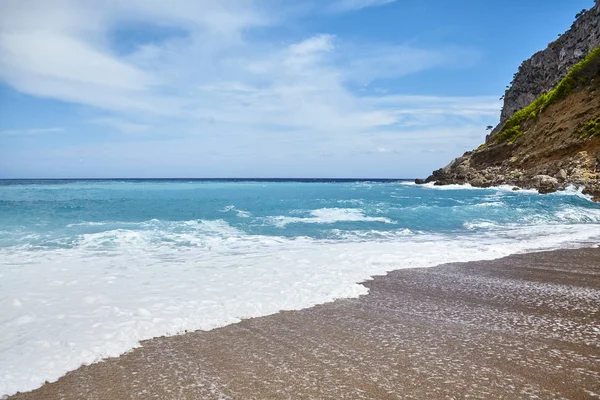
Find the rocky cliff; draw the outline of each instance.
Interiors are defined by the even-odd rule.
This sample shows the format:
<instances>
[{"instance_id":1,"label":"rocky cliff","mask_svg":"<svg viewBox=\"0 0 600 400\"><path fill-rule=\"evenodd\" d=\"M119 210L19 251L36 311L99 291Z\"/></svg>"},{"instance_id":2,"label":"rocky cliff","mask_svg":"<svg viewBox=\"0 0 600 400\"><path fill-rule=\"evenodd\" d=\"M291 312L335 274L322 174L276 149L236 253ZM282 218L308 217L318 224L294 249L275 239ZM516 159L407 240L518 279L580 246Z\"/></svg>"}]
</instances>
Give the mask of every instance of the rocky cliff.
<instances>
[{"instance_id":1,"label":"rocky cliff","mask_svg":"<svg viewBox=\"0 0 600 400\"><path fill-rule=\"evenodd\" d=\"M417 180L418 183L433 182L437 185L469 183L474 186L481 187L504 185L537 189L542 193L548 193L573 185L581 187L596 200L600 202L600 0L593 8L580 15L570 29L546 49L523 63L506 95L500 123L486 139L486 143L454 160L444 168L435 171L425 181Z\"/></svg>"},{"instance_id":2,"label":"rocky cliff","mask_svg":"<svg viewBox=\"0 0 600 400\"><path fill-rule=\"evenodd\" d=\"M504 103L501 114L500 123L496 128L497 131L504 122L517 111L525 107L541 95L555 87L566 75L570 68L581 60L593 49L600 45L600 0L596 0L596 5L588 11L578 14L576 19L571 28L554 41L544 50L538 52L521 64L510 86L504 94Z\"/></svg>"}]
</instances>

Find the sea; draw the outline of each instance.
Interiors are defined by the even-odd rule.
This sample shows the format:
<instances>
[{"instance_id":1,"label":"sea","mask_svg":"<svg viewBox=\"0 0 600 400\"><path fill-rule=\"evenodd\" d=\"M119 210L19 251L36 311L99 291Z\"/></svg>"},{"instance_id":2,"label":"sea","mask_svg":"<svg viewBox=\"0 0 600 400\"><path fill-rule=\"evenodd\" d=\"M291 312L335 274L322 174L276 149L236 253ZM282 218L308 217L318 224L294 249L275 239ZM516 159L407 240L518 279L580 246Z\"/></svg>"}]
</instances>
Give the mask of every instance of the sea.
<instances>
[{"instance_id":1,"label":"sea","mask_svg":"<svg viewBox=\"0 0 600 400\"><path fill-rule=\"evenodd\" d=\"M80 366L119 355L139 346L142 340L196 330L207 330L284 310L300 309L342 298L353 298L369 293L361 282L395 269L430 267L444 263L495 259L516 253L600 245L600 205L575 190L545 195L504 187L477 189L466 186L415 185L403 180L204 180L180 179L168 180L0 180L0 396L33 389Z\"/></svg>"}]
</instances>

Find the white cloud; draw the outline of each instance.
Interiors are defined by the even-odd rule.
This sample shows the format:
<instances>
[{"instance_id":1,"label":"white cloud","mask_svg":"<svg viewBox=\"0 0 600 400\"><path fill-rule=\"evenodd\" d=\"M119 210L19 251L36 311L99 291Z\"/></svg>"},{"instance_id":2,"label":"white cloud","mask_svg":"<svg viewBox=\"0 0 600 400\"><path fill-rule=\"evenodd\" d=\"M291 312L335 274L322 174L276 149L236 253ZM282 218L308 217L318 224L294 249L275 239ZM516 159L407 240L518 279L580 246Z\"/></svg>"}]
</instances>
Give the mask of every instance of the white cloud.
<instances>
[{"instance_id":1,"label":"white cloud","mask_svg":"<svg viewBox=\"0 0 600 400\"><path fill-rule=\"evenodd\" d=\"M96 50L79 40L64 34L49 32L10 32L0 35L0 46L3 50L2 63L11 69L3 74L13 74L18 79L21 74L35 76L54 81L62 81L76 85L105 87L118 90L144 91L152 81L149 76L136 68Z\"/></svg>"},{"instance_id":2,"label":"white cloud","mask_svg":"<svg viewBox=\"0 0 600 400\"><path fill-rule=\"evenodd\" d=\"M323 53L333 52L334 46L333 42L334 38L332 35L320 34L291 45L286 49L283 66L296 71L300 71L305 68L311 68L322 60Z\"/></svg>"},{"instance_id":3,"label":"white cloud","mask_svg":"<svg viewBox=\"0 0 600 400\"><path fill-rule=\"evenodd\" d=\"M456 67L474 62L479 56L472 50L452 47L422 48L405 44L353 43L327 32L312 34L285 43L275 36L257 38L249 34L256 27L280 30L283 16L290 18L282 9L284 2L261 0L175 0L168 2L157 0L5 0L0 3L0 79L22 92L88 106L92 109L86 116L87 121L127 133L143 133L154 137L185 137L177 143L187 148L170 152L176 161L193 149L217 154L235 143L239 146L234 156L260 157L265 154L293 155L330 153L337 146L336 154L349 154L362 148L373 149L381 154L396 154L401 137L409 137L415 128L423 131L485 127L484 119L497 116L500 103L487 97L469 98L399 95L393 89L357 91L356 86L368 87L371 82L392 79L433 68ZM136 23L143 29L162 27L176 28L181 34L164 37L159 41L137 39L126 51L121 48L116 28ZM341 12L390 3L382 0L343 0L327 3ZM165 149L165 145L157 145L150 153ZM121 155L117 145L106 147ZM101 153L103 148L96 146L89 151Z\"/></svg>"}]
</instances>

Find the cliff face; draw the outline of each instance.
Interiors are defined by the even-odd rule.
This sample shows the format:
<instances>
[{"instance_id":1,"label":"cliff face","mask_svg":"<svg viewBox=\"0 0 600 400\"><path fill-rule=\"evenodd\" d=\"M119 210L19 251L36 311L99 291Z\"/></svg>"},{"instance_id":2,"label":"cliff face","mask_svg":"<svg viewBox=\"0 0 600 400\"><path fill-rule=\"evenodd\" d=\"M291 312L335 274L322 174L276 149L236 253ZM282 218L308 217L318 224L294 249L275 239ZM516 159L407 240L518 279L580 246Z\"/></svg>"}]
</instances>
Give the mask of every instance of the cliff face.
<instances>
[{"instance_id":1,"label":"cliff face","mask_svg":"<svg viewBox=\"0 0 600 400\"><path fill-rule=\"evenodd\" d=\"M525 107L542 94L554 88L565 76L571 67L580 61L593 49L600 45L600 0L596 0L596 5L592 8L578 17L569 30L562 35L545 49L536 53L529 59L524 61L517 72L511 85L504 94L504 103L500 119L499 129L503 123L517 111Z\"/></svg>"},{"instance_id":2,"label":"cliff face","mask_svg":"<svg viewBox=\"0 0 600 400\"><path fill-rule=\"evenodd\" d=\"M578 18L569 31L543 51L538 53L523 63L506 95L500 123L486 139L486 143L475 150L466 153L443 168L435 171L424 182L418 179L416 183L433 182L437 185L469 183L477 187L504 185L538 189L542 193L549 193L573 185L581 187L596 200L600 200L600 0L596 0L596 5Z\"/></svg>"},{"instance_id":3,"label":"cliff face","mask_svg":"<svg viewBox=\"0 0 600 400\"><path fill-rule=\"evenodd\" d=\"M547 193L562 189L569 185L583 186L586 192L600 201L600 75L593 85L578 89L564 99L549 106L538 118L527 120L523 125L523 133L513 142L494 143L464 154L445 167L434 172L426 181L434 182L438 185L468 183L477 187L484 187L504 185L538 189L541 193Z\"/></svg>"}]
</instances>

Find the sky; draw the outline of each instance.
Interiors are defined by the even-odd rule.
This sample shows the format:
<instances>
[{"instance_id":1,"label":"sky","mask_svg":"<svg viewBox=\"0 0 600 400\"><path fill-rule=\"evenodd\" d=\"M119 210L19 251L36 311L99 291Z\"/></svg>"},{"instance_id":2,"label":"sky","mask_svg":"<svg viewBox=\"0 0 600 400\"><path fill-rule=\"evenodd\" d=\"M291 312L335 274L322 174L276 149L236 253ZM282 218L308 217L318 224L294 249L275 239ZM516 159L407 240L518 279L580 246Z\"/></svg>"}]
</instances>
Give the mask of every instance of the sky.
<instances>
[{"instance_id":1,"label":"sky","mask_svg":"<svg viewBox=\"0 0 600 400\"><path fill-rule=\"evenodd\" d=\"M197 0L0 0L0 178L65 178L272 177L421 178L483 142L487 125L497 125L504 92L519 64L568 29L578 11L594 6L591 0Z\"/></svg>"}]
</instances>

